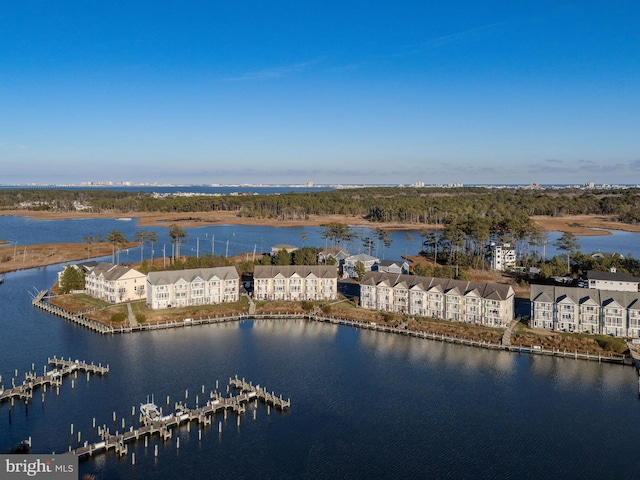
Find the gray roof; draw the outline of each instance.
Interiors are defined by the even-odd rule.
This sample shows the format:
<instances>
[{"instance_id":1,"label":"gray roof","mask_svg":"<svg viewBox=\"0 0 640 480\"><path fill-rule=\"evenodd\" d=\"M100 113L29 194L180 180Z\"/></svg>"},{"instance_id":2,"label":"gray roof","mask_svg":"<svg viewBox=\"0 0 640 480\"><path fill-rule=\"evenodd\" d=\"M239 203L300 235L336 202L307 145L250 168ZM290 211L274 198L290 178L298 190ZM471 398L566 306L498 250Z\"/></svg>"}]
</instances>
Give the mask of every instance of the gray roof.
<instances>
[{"instance_id":1,"label":"gray roof","mask_svg":"<svg viewBox=\"0 0 640 480\"><path fill-rule=\"evenodd\" d=\"M618 281L621 282L631 282L635 283L640 282L640 280L629 273L621 273L605 272L590 270L586 275L588 280Z\"/></svg>"},{"instance_id":2,"label":"gray roof","mask_svg":"<svg viewBox=\"0 0 640 480\"><path fill-rule=\"evenodd\" d=\"M539 285L532 284L530 298L534 302L556 303L564 299L568 299L574 303L580 305L592 299L597 305L606 306L615 301L624 308L637 308L640 303L640 292L615 291L591 289L587 289L576 287L570 287Z\"/></svg>"},{"instance_id":3,"label":"gray roof","mask_svg":"<svg viewBox=\"0 0 640 480\"><path fill-rule=\"evenodd\" d=\"M148 282L152 285L164 285L175 284L181 279L189 283L198 278L204 281L209 281L214 278L222 280L235 280L239 279L239 275L235 267L230 266L224 267L202 268L194 269L157 271L149 272L148 277Z\"/></svg>"},{"instance_id":4,"label":"gray roof","mask_svg":"<svg viewBox=\"0 0 640 480\"><path fill-rule=\"evenodd\" d=\"M367 272L362 279L361 284L374 286L384 281L393 286L400 284L406 284L408 288L417 287L425 291L435 287L439 290L445 292L449 292L457 290L462 296L475 291L479 297L490 299L505 300L513 296L514 292L510 285L497 283L490 283L463 281L433 277L426 277L404 274L394 274L382 272Z\"/></svg>"},{"instance_id":5,"label":"gray roof","mask_svg":"<svg viewBox=\"0 0 640 480\"><path fill-rule=\"evenodd\" d=\"M257 265L254 269L254 278L273 278L279 274L287 278L297 275L304 278L312 274L319 278L337 278L337 266L333 265L292 265L286 266L264 265Z\"/></svg>"},{"instance_id":6,"label":"gray roof","mask_svg":"<svg viewBox=\"0 0 640 480\"><path fill-rule=\"evenodd\" d=\"M131 271L133 271L141 275L141 273L132 268L121 265L116 265L108 263L100 263L93 268L89 273L97 277L101 275L108 281L114 281L119 279L123 276Z\"/></svg>"},{"instance_id":7,"label":"gray roof","mask_svg":"<svg viewBox=\"0 0 640 480\"><path fill-rule=\"evenodd\" d=\"M379 266L386 267L394 265L401 267L405 264L409 264L408 263L407 261L399 261L387 260L383 260L379 262Z\"/></svg>"}]
</instances>

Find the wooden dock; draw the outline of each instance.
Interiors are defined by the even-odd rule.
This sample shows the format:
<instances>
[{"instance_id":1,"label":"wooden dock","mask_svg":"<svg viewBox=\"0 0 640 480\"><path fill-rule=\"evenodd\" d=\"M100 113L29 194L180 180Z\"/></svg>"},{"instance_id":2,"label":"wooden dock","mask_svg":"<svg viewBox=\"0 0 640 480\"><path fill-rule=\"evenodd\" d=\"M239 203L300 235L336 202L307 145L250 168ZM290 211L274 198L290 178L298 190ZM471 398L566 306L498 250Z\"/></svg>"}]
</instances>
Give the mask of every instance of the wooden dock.
<instances>
[{"instance_id":1,"label":"wooden dock","mask_svg":"<svg viewBox=\"0 0 640 480\"><path fill-rule=\"evenodd\" d=\"M32 399L34 390L41 387L46 391L47 387L58 388L62 385L63 378L75 372L86 372L87 378L91 374L103 376L109 372L109 366L90 364L83 361L59 358L55 356L52 358L48 358L48 364L53 365L53 369L48 371L45 365L43 375L37 375L34 371L25 372L25 380L17 386L12 378L12 388L6 389L0 386L0 403L4 401L11 401L13 405L15 399L21 400L27 402Z\"/></svg>"},{"instance_id":2,"label":"wooden dock","mask_svg":"<svg viewBox=\"0 0 640 480\"><path fill-rule=\"evenodd\" d=\"M191 423L197 423L200 427L211 425L213 416L222 412L227 419L227 410L238 415L238 425L240 425L240 415L245 413L247 403L254 401L261 401L268 405L269 413L271 405L282 411L290 409L290 399L284 400L265 390L239 379L236 374L236 378L230 380L229 386L240 391L238 395L225 397L216 391L210 392L208 400L202 407L197 405L191 409L181 402L174 403L174 412L167 415L162 415L162 408L158 409L154 403L142 404L137 428L131 425L127 431L111 433L105 425L96 427L100 441L94 443L84 442L83 446L75 449L69 448L69 453L77 455L81 459L112 450L119 456L125 455L129 452L127 444L148 437L157 436L164 441L172 438L173 430L185 423L190 428ZM149 414L144 408L151 406L153 413ZM217 431L222 432L222 422Z\"/></svg>"},{"instance_id":3,"label":"wooden dock","mask_svg":"<svg viewBox=\"0 0 640 480\"><path fill-rule=\"evenodd\" d=\"M279 397L273 392L268 392L266 388L261 388L260 385L253 386L250 381L249 383L245 382L244 378L240 379L239 380L237 374L234 378L230 378L229 381L230 386L241 391L241 392L254 393L256 397L265 403L274 406L274 408L282 410L289 409L291 405L290 399L284 400L281 394Z\"/></svg>"}]
</instances>

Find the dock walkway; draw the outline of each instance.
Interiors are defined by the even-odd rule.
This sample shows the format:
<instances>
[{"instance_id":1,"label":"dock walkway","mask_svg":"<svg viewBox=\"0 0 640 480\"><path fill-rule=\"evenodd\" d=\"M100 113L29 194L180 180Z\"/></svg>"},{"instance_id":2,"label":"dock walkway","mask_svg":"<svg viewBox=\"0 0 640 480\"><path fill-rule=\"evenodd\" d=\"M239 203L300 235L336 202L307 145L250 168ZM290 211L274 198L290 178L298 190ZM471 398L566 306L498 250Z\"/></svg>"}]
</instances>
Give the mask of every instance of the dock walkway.
<instances>
[{"instance_id":1,"label":"dock walkway","mask_svg":"<svg viewBox=\"0 0 640 480\"><path fill-rule=\"evenodd\" d=\"M230 379L229 386L241 391L238 395L225 397L216 391L210 392L209 398L204 405L191 408L180 402L175 402L173 414L162 415L162 409L157 410L155 404L145 404L151 406L154 413L150 414L143 412L141 407L138 427L130 426L127 431L111 433L105 425L96 427L100 441L94 443L84 442L83 446L76 449L69 448L69 453L77 455L81 459L112 450L119 456L126 455L128 451L127 444L148 437L157 436L164 441L172 438L173 430L183 424L189 425L193 422L197 422L201 426L211 425L213 416L222 412L226 416L227 411L240 415L246 413L246 403L253 401L261 401L283 411L290 409L291 404L290 399L282 401L282 396L278 397L250 384L238 379L237 374L234 379ZM220 422L219 431L223 428ZM238 426L241 420L238 416Z\"/></svg>"},{"instance_id":2,"label":"dock walkway","mask_svg":"<svg viewBox=\"0 0 640 480\"><path fill-rule=\"evenodd\" d=\"M86 372L87 375L93 374L103 376L109 372L109 366L90 364L83 361L59 358L55 356L52 358L48 358L48 364L54 366L53 370L48 371L45 365L43 375L38 376L35 372L31 371L25 373L25 379L21 385L15 385L15 379L12 379L12 388L6 390L0 385L0 403L4 401L12 401L12 405L15 399L17 399L27 402L32 399L34 390L42 386L46 392L46 387L60 387L64 377L75 372Z\"/></svg>"}]
</instances>

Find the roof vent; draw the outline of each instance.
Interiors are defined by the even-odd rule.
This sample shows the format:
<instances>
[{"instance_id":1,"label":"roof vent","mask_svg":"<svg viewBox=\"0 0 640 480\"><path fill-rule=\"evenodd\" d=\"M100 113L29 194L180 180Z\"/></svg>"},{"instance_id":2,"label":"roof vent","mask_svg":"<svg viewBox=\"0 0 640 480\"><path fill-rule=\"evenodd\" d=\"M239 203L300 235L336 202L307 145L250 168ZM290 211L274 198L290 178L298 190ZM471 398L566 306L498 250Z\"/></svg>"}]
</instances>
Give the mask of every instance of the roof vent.
<instances>
[{"instance_id":1,"label":"roof vent","mask_svg":"<svg viewBox=\"0 0 640 480\"><path fill-rule=\"evenodd\" d=\"M617 271L616 267L611 267L610 270L611 273L616 273Z\"/></svg>"}]
</instances>

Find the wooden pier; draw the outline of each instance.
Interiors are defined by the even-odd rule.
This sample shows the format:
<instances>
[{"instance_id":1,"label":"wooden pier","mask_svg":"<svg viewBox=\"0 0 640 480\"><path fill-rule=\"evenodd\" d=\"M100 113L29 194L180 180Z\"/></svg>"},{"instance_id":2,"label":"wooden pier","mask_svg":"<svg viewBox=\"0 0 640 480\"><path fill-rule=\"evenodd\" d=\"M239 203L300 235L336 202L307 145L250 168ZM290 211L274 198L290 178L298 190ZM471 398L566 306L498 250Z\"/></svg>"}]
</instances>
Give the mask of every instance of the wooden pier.
<instances>
[{"instance_id":1,"label":"wooden pier","mask_svg":"<svg viewBox=\"0 0 640 480\"><path fill-rule=\"evenodd\" d=\"M282 395L278 396L273 392L269 393L265 387L261 388L260 385L253 386L250 381L249 383L245 382L244 378L240 379L239 380L237 374L234 378L230 378L229 381L230 386L243 392L254 393L256 397L265 403L273 406L278 409L282 410L289 409L291 405L290 399L283 400Z\"/></svg>"},{"instance_id":2,"label":"wooden pier","mask_svg":"<svg viewBox=\"0 0 640 480\"><path fill-rule=\"evenodd\" d=\"M238 395L223 396L216 391L210 392L209 397L204 405L190 408L181 402L174 403L174 412L167 415L162 415L162 408L158 409L154 403L141 404L138 428L131 425L127 431L111 433L105 425L96 427L100 441L94 443L84 442L83 446L75 449L69 448L69 453L77 455L81 459L112 450L119 456L125 455L129 452L127 444L148 437L157 436L164 441L172 438L174 429L178 428L183 424L189 425L195 421L200 427L212 425L212 417L218 413L224 413L226 419L226 410L238 415L238 425L240 425L240 415L246 413L246 404L252 401L261 401L267 405L270 410L271 405L282 411L290 409L290 399L284 400L265 390L239 379L236 374L236 378L230 380L229 386L241 391ZM218 432L222 431L222 423L219 423Z\"/></svg>"},{"instance_id":3,"label":"wooden pier","mask_svg":"<svg viewBox=\"0 0 640 480\"><path fill-rule=\"evenodd\" d=\"M46 296L48 292L47 289L39 292L32 298L32 305L46 312L68 320L78 324L98 333L106 334L111 332L111 328L101 323L92 320L86 319L82 313L73 313L51 304L45 301Z\"/></svg>"},{"instance_id":4,"label":"wooden pier","mask_svg":"<svg viewBox=\"0 0 640 480\"><path fill-rule=\"evenodd\" d=\"M12 380L12 388L8 389L4 389L0 385L0 403L4 401L12 401L12 405L15 399L17 399L27 402L31 400L35 389L41 387L46 390L47 387L58 388L62 385L63 378L75 372L86 372L87 378L91 374L103 376L109 372L109 366L90 364L83 361L59 358L55 356L52 358L48 358L48 364L54 366L53 370L47 371L46 365L43 374L39 376L35 372L31 371L25 373L25 380L19 385L15 385L15 379Z\"/></svg>"}]
</instances>

